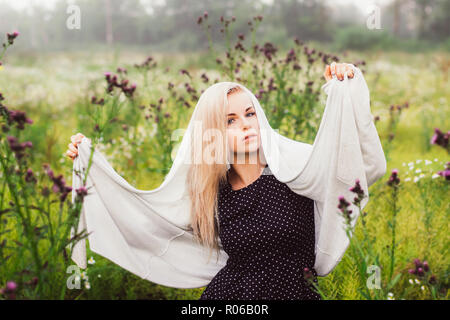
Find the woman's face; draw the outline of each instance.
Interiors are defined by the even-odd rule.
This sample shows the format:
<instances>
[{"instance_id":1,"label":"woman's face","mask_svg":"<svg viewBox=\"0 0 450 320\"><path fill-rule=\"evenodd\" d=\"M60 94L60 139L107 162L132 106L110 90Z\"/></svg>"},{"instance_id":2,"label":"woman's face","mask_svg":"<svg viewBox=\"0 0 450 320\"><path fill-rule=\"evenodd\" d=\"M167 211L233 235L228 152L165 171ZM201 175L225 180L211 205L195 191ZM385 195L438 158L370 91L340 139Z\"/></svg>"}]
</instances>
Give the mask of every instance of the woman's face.
<instances>
[{"instance_id":1,"label":"woman's face","mask_svg":"<svg viewBox=\"0 0 450 320\"><path fill-rule=\"evenodd\" d=\"M255 108L254 108L250 97L246 93L239 91L228 95L227 126L227 136L229 149L234 153L250 153L255 152L259 149L261 141L260 140L260 130Z\"/></svg>"}]
</instances>

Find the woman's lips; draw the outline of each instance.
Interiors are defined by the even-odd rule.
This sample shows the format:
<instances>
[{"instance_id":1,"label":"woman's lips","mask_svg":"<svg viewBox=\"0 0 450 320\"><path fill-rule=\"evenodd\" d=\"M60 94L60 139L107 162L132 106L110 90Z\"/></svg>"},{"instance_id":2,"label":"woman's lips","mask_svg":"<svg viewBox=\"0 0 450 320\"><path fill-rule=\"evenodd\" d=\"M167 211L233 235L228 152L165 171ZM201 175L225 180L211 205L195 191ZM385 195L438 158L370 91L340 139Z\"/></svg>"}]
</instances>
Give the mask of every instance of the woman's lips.
<instances>
[{"instance_id":1,"label":"woman's lips","mask_svg":"<svg viewBox=\"0 0 450 320\"><path fill-rule=\"evenodd\" d=\"M249 140L258 137L255 135L250 135L246 137L245 136L244 141L248 141Z\"/></svg>"}]
</instances>

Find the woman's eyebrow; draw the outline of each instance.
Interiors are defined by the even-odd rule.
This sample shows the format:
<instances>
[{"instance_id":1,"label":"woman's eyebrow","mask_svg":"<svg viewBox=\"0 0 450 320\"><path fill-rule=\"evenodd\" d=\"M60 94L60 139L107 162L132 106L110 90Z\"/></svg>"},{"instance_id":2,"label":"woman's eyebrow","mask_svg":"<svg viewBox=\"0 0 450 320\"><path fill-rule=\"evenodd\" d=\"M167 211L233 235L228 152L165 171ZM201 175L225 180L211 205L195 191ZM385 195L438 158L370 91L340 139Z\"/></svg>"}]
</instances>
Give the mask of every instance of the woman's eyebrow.
<instances>
[{"instance_id":1,"label":"woman's eyebrow","mask_svg":"<svg viewBox=\"0 0 450 320\"><path fill-rule=\"evenodd\" d=\"M250 109L254 107L252 106L248 107L245 111L246 112ZM235 115L237 114L234 113L229 113L228 116Z\"/></svg>"}]
</instances>

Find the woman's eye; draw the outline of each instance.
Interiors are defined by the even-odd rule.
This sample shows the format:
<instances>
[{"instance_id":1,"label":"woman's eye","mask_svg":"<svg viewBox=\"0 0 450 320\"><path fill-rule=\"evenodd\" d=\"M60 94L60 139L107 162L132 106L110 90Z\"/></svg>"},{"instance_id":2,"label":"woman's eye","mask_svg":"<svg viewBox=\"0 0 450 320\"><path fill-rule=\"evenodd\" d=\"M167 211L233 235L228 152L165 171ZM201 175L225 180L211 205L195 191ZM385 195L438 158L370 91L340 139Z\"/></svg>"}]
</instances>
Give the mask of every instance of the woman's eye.
<instances>
[{"instance_id":1,"label":"woman's eye","mask_svg":"<svg viewBox=\"0 0 450 320\"><path fill-rule=\"evenodd\" d=\"M231 122L229 122L235 119L228 119L228 124L231 124Z\"/></svg>"},{"instance_id":2,"label":"woman's eye","mask_svg":"<svg viewBox=\"0 0 450 320\"><path fill-rule=\"evenodd\" d=\"M246 115L248 115L252 116L256 113L253 112L251 112Z\"/></svg>"}]
</instances>

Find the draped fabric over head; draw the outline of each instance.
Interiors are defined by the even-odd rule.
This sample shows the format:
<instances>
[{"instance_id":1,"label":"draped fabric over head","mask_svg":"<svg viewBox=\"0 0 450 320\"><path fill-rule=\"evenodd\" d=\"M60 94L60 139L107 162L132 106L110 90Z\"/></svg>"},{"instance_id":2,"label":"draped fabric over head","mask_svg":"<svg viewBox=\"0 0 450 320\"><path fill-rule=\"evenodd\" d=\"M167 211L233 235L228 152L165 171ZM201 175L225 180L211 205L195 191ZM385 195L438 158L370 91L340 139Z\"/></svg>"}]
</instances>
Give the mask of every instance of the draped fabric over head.
<instances>
[{"instance_id":1,"label":"draped fabric over head","mask_svg":"<svg viewBox=\"0 0 450 320\"><path fill-rule=\"evenodd\" d=\"M186 178L190 163L189 154L191 149L190 140L196 108L182 140L171 169L160 186L152 190L140 190L133 187L113 169L101 152L95 149L92 164L87 179L88 194L84 200L78 231L87 229L90 249L143 279L166 286L180 288L196 288L206 286L226 263L228 256L221 246L217 261L215 254L208 260L209 249L195 242L190 225L190 200L187 191ZM349 80L346 73L343 81L339 81L336 76L321 87L328 96L318 132L312 145L287 138L271 128L263 110L254 94L242 85L251 97L260 126L263 155L272 172L278 180L288 185L294 192L314 200L316 258L314 267L320 277L330 273L343 257L349 243L344 227L344 219L339 213L338 198L341 194L350 202L356 196L348 190L358 178L367 197L360 203L363 209L368 201L368 187L386 173L386 161L370 108L369 90L360 69L351 64L355 76ZM78 176L76 172L87 168L92 140L84 137L78 147L78 154L73 163L73 185L72 202L75 198L76 189L82 186L83 175ZM86 268L86 243L84 239L74 244L71 257L79 267ZM352 216L355 224L359 215L359 209L351 203Z\"/></svg>"}]
</instances>

